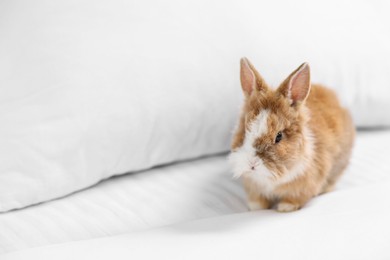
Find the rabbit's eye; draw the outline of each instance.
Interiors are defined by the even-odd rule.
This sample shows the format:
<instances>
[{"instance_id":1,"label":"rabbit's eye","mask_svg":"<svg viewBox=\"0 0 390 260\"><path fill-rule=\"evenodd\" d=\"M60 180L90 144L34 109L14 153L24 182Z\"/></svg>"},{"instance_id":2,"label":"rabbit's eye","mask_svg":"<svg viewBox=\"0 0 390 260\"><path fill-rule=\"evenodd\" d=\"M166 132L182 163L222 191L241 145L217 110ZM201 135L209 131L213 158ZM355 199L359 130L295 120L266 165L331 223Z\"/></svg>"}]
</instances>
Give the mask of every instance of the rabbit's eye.
<instances>
[{"instance_id":1,"label":"rabbit's eye","mask_svg":"<svg viewBox=\"0 0 390 260\"><path fill-rule=\"evenodd\" d=\"M282 136L282 132L278 132L276 138L275 139L275 143L279 143L282 139L283 135Z\"/></svg>"}]
</instances>

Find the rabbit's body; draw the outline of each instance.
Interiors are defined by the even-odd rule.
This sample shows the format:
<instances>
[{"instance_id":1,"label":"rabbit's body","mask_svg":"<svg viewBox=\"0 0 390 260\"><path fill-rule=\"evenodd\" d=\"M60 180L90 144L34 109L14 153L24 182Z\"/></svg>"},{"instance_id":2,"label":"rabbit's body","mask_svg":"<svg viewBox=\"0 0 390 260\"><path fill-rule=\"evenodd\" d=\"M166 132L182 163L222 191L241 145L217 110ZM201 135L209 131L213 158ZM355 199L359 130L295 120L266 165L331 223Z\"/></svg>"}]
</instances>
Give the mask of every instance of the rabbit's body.
<instances>
[{"instance_id":1,"label":"rabbit's body","mask_svg":"<svg viewBox=\"0 0 390 260\"><path fill-rule=\"evenodd\" d=\"M241 81L246 98L239 124L233 140L230 160L233 165L235 176L242 177L244 186L248 196L248 204L251 209L269 208L275 205L278 211L292 211L298 209L314 196L332 189L335 183L348 164L353 144L355 130L349 112L341 107L333 91L318 85L310 86L310 74L308 65L304 64L290 75L277 90L271 90L254 68L247 60L243 59L241 63Z\"/></svg>"}]
</instances>

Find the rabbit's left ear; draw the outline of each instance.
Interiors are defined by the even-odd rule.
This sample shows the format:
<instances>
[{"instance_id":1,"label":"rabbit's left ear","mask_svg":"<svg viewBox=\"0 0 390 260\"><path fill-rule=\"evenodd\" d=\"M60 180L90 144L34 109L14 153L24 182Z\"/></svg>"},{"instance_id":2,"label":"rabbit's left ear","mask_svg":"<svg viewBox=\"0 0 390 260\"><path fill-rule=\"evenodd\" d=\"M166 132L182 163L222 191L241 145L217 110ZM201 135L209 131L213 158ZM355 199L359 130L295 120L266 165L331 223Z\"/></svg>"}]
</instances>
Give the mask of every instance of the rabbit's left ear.
<instances>
[{"instance_id":1,"label":"rabbit's left ear","mask_svg":"<svg viewBox=\"0 0 390 260\"><path fill-rule=\"evenodd\" d=\"M250 96L254 90L255 91L261 93L268 91L268 89L267 85L263 79L254 67L249 61L246 57L240 59L240 77L242 89L246 97Z\"/></svg>"},{"instance_id":2,"label":"rabbit's left ear","mask_svg":"<svg viewBox=\"0 0 390 260\"><path fill-rule=\"evenodd\" d=\"M292 106L297 105L305 101L310 91L311 86L310 79L310 69L309 64L305 62L289 75L286 80L282 83L278 90L282 94L289 99Z\"/></svg>"}]
</instances>

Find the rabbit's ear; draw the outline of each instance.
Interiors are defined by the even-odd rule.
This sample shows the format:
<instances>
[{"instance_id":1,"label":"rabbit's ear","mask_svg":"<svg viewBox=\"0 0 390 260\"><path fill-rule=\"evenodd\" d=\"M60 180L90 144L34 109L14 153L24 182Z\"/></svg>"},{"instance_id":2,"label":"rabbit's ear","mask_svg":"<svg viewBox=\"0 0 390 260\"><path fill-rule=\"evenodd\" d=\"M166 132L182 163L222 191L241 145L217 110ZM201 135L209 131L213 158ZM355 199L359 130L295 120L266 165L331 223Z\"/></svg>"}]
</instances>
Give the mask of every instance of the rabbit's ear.
<instances>
[{"instance_id":1,"label":"rabbit's ear","mask_svg":"<svg viewBox=\"0 0 390 260\"><path fill-rule=\"evenodd\" d=\"M247 96L251 95L251 94L253 90L260 91L265 91L268 89L265 83L265 82L260 75L249 61L246 57L240 59L240 77L242 89L246 97Z\"/></svg>"},{"instance_id":2,"label":"rabbit's ear","mask_svg":"<svg viewBox=\"0 0 390 260\"><path fill-rule=\"evenodd\" d=\"M278 90L284 96L289 99L292 106L299 104L305 101L310 91L311 86L310 79L310 69L309 64L305 62L289 75L286 80L282 83Z\"/></svg>"}]
</instances>

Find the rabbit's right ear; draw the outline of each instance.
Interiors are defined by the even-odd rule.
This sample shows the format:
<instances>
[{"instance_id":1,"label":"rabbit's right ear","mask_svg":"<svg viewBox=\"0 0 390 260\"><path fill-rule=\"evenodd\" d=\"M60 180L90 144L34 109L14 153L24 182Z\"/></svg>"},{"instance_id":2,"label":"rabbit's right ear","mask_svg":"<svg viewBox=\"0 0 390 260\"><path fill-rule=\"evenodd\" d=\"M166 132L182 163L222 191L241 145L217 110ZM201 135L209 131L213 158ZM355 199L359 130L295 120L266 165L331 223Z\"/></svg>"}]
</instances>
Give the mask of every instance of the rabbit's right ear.
<instances>
[{"instance_id":1,"label":"rabbit's right ear","mask_svg":"<svg viewBox=\"0 0 390 260\"><path fill-rule=\"evenodd\" d=\"M246 96L250 96L253 90L262 91L266 91L267 87L264 81L260 75L249 61L246 57L240 59L240 77L242 89L245 95Z\"/></svg>"},{"instance_id":2,"label":"rabbit's right ear","mask_svg":"<svg viewBox=\"0 0 390 260\"><path fill-rule=\"evenodd\" d=\"M286 80L282 83L278 90L281 93L287 98L288 98L292 106L298 105L306 100L306 99L309 94L311 88L310 77L310 66L306 62L301 65L293 72L288 76Z\"/></svg>"}]
</instances>

